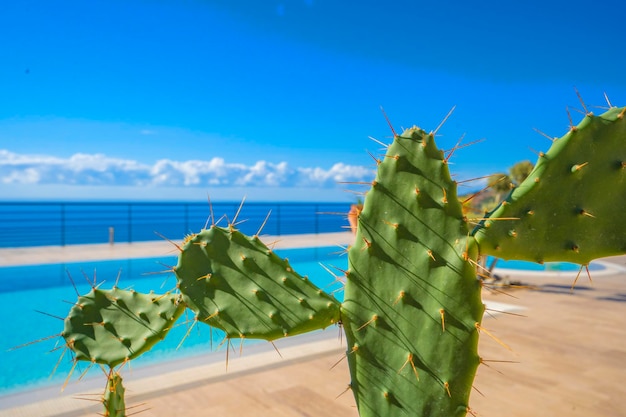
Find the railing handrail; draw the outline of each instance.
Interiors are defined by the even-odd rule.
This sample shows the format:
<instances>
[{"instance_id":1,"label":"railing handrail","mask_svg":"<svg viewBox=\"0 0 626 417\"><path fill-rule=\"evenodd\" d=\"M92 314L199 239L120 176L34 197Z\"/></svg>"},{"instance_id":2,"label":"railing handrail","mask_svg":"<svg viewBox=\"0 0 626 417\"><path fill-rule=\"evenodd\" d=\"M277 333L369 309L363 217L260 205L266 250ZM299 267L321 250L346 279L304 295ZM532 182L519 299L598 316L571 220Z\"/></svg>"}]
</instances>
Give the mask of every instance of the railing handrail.
<instances>
[{"instance_id":1,"label":"railing handrail","mask_svg":"<svg viewBox=\"0 0 626 417\"><path fill-rule=\"evenodd\" d=\"M78 243L100 243L111 242L111 229L117 242L130 242L160 239L149 228L153 227L163 235L174 234L173 238L199 230L212 211L216 217L215 221L223 217L232 218L242 202L221 201L212 203L212 210L208 202L168 201L107 201L97 202L75 201L5 201L0 203L0 247L16 247L50 245L66 245ZM255 234L270 210L270 218L263 231L269 234L318 233L342 231L347 225L346 215L351 203L335 202L245 202L238 219L238 227L247 233ZM249 219L248 223L239 223L243 219Z\"/></svg>"}]
</instances>

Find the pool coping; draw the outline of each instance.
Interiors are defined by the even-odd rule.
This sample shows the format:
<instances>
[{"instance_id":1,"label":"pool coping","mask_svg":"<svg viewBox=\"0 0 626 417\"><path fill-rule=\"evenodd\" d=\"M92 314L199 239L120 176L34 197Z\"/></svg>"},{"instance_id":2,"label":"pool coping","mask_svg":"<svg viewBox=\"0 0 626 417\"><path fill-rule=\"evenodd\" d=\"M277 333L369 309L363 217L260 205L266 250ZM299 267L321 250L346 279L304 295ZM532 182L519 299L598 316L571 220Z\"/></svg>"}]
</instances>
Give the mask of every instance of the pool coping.
<instances>
[{"instance_id":1,"label":"pool coping","mask_svg":"<svg viewBox=\"0 0 626 417\"><path fill-rule=\"evenodd\" d=\"M44 246L9 248L0 248L0 267L30 265L67 263L98 260L120 260L136 258L150 258L154 257L178 255L180 241L170 241L163 239L162 240L128 243L75 245L59 246ZM344 232L313 234L285 235L276 236L268 235L260 235L261 240L271 248L280 249L291 249L329 246L346 247L353 242L354 236L350 231Z\"/></svg>"}]
</instances>

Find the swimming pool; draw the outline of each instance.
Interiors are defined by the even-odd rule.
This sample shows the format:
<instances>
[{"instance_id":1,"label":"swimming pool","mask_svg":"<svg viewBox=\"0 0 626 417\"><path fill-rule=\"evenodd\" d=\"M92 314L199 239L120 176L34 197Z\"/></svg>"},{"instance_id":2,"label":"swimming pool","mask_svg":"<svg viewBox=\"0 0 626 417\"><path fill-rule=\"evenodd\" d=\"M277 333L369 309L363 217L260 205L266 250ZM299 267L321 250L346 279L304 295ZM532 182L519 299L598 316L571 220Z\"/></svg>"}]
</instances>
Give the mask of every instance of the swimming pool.
<instances>
[{"instance_id":1,"label":"swimming pool","mask_svg":"<svg viewBox=\"0 0 626 417\"><path fill-rule=\"evenodd\" d=\"M580 270L581 266L577 264L565 262L547 262L543 264L525 261L510 260L506 261L499 259L496 264L496 269L531 271L544 272L572 272L576 273ZM601 264L595 263L589 263L589 271L597 271L605 269ZM487 265L491 265L492 259L490 256L487 261Z\"/></svg>"},{"instance_id":2,"label":"swimming pool","mask_svg":"<svg viewBox=\"0 0 626 417\"><path fill-rule=\"evenodd\" d=\"M154 272L165 271L177 262L176 256L155 258L9 267L0 268L0 311L5 320L2 326L3 336L0 340L0 361L2 368L0 375L0 395L52 384L61 385L73 366L69 352L59 361L64 344L62 338L57 337L16 349L11 348L48 336L59 334L63 329L61 318L66 316L77 296L67 273L72 276L80 293L87 293L95 271L98 283L103 282L103 288L110 288L120 274L118 286L122 288L132 288L138 291L162 293L175 288L176 280L172 273L154 274ZM223 339L223 334L216 330L209 331L209 326L195 326L185 339L188 328L184 314L165 340L155 345L153 349L132 362L132 366L141 366L159 361L170 360L215 350ZM339 256L337 247L316 247L318 248L277 250L278 254L288 258L296 271L302 275L306 275L327 293L342 289L335 279L320 263L330 268L335 267L343 269L347 268L347 256ZM77 379L88 364L80 362L71 380ZM95 365L90 373L101 372ZM49 377L58 362L58 367L54 375ZM338 292L334 295L341 300L342 293ZM182 346L176 349L183 338Z\"/></svg>"},{"instance_id":3,"label":"swimming pool","mask_svg":"<svg viewBox=\"0 0 626 417\"><path fill-rule=\"evenodd\" d=\"M71 369L72 362L68 352L62 359L54 375L48 378L58 362L63 348L63 340L59 337L13 350L11 348L52 335L59 334L63 327L61 318L66 316L76 298L76 293L67 274L72 276L81 294L87 293L91 287L87 280L93 280L94 272L99 283L104 281L103 288L110 288L120 274L118 286L144 292L154 291L160 293L174 289L176 280L172 273L154 274L154 272L166 271L178 262L175 256L170 257L22 266L0 268L0 311L5 319L2 327L4 337L0 338L0 362L3 368L0 374L0 395L35 387L53 384L61 385ZM188 329L184 315L165 340L159 343L150 351L133 361L133 366L180 358L215 350L223 339L223 335L217 330L209 331L209 326L196 326L186 339L185 334ZM295 270L302 275L306 275L319 286L328 292L337 291L334 296L342 301L341 285L319 263L332 267L347 269L347 256L339 256L337 247L316 247L318 248L277 250L280 255L289 258ZM546 266L528 262L498 261L498 268L546 271ZM548 271L578 271L579 266L572 264L549 264ZM80 362L73 379L77 378L87 365ZM184 342L177 351L178 344L185 338ZM101 372L94 367L93 372Z\"/></svg>"}]
</instances>

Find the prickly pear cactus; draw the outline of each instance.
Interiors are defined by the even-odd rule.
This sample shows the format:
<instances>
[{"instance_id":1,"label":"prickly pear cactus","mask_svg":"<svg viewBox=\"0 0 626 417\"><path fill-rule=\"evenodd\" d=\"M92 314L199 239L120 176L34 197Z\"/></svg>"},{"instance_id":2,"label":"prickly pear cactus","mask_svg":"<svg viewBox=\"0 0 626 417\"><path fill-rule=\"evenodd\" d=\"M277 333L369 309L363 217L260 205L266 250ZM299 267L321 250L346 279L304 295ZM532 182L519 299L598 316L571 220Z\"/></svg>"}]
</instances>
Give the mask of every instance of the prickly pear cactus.
<instances>
[{"instance_id":1,"label":"prickly pear cactus","mask_svg":"<svg viewBox=\"0 0 626 417\"><path fill-rule=\"evenodd\" d=\"M600 257L626 253L626 223L623 219L626 208L626 125L625 108L612 108L598 117L590 113L564 136L555 140L550 149L540 155L538 162L528 178L503 201L474 232L482 253L505 259L518 259L536 262L563 261L585 264Z\"/></svg>"},{"instance_id":2,"label":"prickly pear cactus","mask_svg":"<svg viewBox=\"0 0 626 417\"><path fill-rule=\"evenodd\" d=\"M351 384L361 416L447 416L465 416L474 375L480 361L477 351L478 333L484 309L480 296L481 286L476 278L475 263L477 248L469 232L443 152L436 148L433 136L418 128L412 128L395 137L378 168L378 173L367 195L359 220L356 240L349 253L349 264L342 315L348 342L348 358L352 377Z\"/></svg>"},{"instance_id":3,"label":"prickly pear cactus","mask_svg":"<svg viewBox=\"0 0 626 417\"><path fill-rule=\"evenodd\" d=\"M541 156L532 174L481 224L470 234L444 154L435 146L434 135L415 127L407 130L388 147L359 216L355 242L350 249L343 305L292 270L287 260L280 259L256 237L247 237L233 228L212 227L186 239L175 270L181 295L144 295L129 291L95 289L80 298L65 321L64 339L78 359L101 363L112 367L136 357L162 338L187 305L195 312L197 321L225 330L227 338L256 338L269 340L319 329L341 322L345 325L352 388L361 417L400 416L458 417L466 416L472 384L480 359L476 350L484 307L481 301L481 284L476 275L476 258L487 253L503 258L537 261L570 261L585 265L594 258L626 252L626 223L621 220L626 209L626 108L613 108L600 116L589 115ZM104 400L105 415L124 415L124 391L120 376L111 371Z\"/></svg>"},{"instance_id":4,"label":"prickly pear cactus","mask_svg":"<svg viewBox=\"0 0 626 417\"><path fill-rule=\"evenodd\" d=\"M159 295L152 293L146 294L114 288L109 290L94 288L86 295L80 296L65 319L63 335L67 346L75 353L75 360L79 360L108 365L112 368L124 362L135 358L151 348L154 344L163 339L184 310L184 305L178 302L179 295L169 294Z\"/></svg>"},{"instance_id":5,"label":"prickly pear cactus","mask_svg":"<svg viewBox=\"0 0 626 417\"><path fill-rule=\"evenodd\" d=\"M243 338L271 340L324 328L339 321L340 304L331 296L323 292L306 278L299 275L292 269L288 261L279 257L256 237L248 237L231 227L226 228L212 226L188 239L182 249L175 271L178 281L177 285L187 306L195 312L197 321L208 324L225 331L227 338Z\"/></svg>"}]
</instances>

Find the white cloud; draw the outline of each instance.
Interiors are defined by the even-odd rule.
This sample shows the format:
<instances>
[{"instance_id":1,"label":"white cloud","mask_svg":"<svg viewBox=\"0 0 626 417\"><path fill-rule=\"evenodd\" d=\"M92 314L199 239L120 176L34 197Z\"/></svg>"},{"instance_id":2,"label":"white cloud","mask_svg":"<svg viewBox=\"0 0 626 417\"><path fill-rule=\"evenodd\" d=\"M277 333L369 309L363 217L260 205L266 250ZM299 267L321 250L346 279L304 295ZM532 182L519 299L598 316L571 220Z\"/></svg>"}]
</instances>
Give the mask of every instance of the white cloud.
<instances>
[{"instance_id":1,"label":"white cloud","mask_svg":"<svg viewBox=\"0 0 626 417\"><path fill-rule=\"evenodd\" d=\"M230 162L218 157L208 160L176 161L162 158L151 165L143 164L131 159L112 158L102 154L91 154L77 153L65 159L48 155L20 154L0 149L0 184L13 185L21 184L44 185L150 186L155 187L305 187L319 188L346 187L336 184L340 182L370 181L374 175L373 169L337 163L328 169L320 167L292 167L286 162L274 163L261 160L252 165Z\"/></svg>"}]
</instances>

